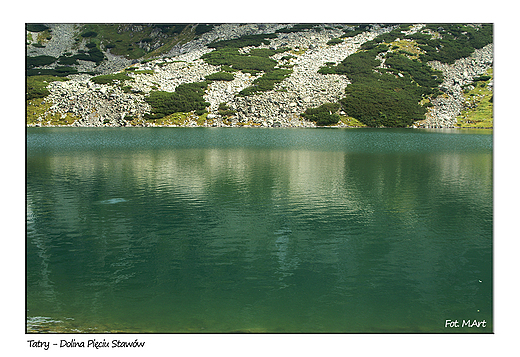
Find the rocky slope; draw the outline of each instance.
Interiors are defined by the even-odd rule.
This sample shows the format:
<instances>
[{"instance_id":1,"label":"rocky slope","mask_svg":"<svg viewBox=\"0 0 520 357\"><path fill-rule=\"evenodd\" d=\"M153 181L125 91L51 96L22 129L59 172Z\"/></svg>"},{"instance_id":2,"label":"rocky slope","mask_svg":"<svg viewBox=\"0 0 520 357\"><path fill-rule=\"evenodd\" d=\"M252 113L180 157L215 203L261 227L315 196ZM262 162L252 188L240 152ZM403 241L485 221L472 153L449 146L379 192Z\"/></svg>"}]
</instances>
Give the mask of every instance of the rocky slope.
<instances>
[{"instance_id":1,"label":"rocky slope","mask_svg":"<svg viewBox=\"0 0 520 357\"><path fill-rule=\"evenodd\" d=\"M206 76L220 71L221 67L207 64L200 56L213 50L206 45L215 41L231 39L246 35L274 32L292 25L272 24L223 24L214 26L212 30L189 42L175 45L169 52L149 61L137 61L111 54L109 49L105 50L106 60L99 64L92 62L79 60L77 67L80 72L115 73L131 66L133 70L124 72L134 79L123 83L116 81L109 84L95 84L90 74L69 75L70 80L50 82L47 87L50 93L42 102L51 106L32 125L39 126L49 124L45 114L73 115L76 119L70 126L121 126L132 125L149 126L156 125L141 118L152 109L145 99L152 90L172 92L181 84L204 81ZM293 50L270 57L292 68L292 73L271 91L248 96L238 96L239 92L253 83L261 74L253 75L241 71L235 72L233 81L212 81L208 87L203 98L209 103L207 119L202 125L218 126L235 125L309 127L315 124L302 119L301 114L308 108L313 108L329 102L336 102L345 94L345 89L350 83L346 76L331 74L324 75L316 72L327 63L339 63L346 57L358 51L361 45L393 29L395 25L375 26L353 37L347 37L340 44L328 45L329 40L340 37L343 33L342 26L323 26L320 31L314 29L296 32L280 33L269 44L254 47L275 49L287 47ZM491 44L474 52L470 57L461 59L450 65L431 61L430 66L443 72L444 78L442 85L445 94L431 101L433 106L419 126L428 127L453 127L465 101L463 94L464 87L472 83L473 78L486 72L493 64L493 48ZM73 24L49 24L53 37L42 47L28 46L27 56L47 55L57 57L71 51L80 26ZM236 114L227 118L218 114L218 106L225 102ZM183 125L197 125L198 116L192 114ZM412 27L412 31L419 31L424 25L419 24ZM252 47L244 47L240 50L247 53ZM282 59L290 53L292 59ZM34 32L30 38L38 37Z\"/></svg>"}]
</instances>

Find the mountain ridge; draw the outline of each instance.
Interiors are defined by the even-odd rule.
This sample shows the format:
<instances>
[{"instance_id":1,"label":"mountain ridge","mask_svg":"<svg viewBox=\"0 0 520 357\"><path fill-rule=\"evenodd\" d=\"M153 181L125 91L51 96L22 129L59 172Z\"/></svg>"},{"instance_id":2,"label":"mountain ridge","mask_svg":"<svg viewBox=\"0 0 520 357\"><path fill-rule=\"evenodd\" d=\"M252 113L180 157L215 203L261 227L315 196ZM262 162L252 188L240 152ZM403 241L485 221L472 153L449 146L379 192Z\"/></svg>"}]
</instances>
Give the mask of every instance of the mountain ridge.
<instances>
[{"instance_id":1,"label":"mountain ridge","mask_svg":"<svg viewBox=\"0 0 520 357\"><path fill-rule=\"evenodd\" d=\"M265 126L312 127L317 125L342 126L458 127L467 125L460 118L461 113L479 106L478 98L486 97L473 91L478 86L492 93L493 44L491 24L242 24L85 24L27 24L27 126L63 125L76 126Z\"/></svg>"}]
</instances>

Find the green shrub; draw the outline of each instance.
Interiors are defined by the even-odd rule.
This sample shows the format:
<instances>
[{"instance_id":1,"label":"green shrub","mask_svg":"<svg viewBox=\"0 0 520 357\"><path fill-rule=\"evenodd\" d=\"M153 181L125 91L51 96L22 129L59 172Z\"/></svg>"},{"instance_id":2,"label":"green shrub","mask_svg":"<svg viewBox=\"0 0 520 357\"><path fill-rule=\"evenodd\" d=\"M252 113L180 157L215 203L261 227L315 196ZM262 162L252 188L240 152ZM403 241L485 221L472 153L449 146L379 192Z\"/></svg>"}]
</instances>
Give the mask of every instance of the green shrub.
<instances>
[{"instance_id":1,"label":"green shrub","mask_svg":"<svg viewBox=\"0 0 520 357\"><path fill-rule=\"evenodd\" d=\"M59 64L68 65L77 65L78 63L76 58L74 57L61 56L60 58L59 56L58 62Z\"/></svg>"},{"instance_id":2,"label":"green shrub","mask_svg":"<svg viewBox=\"0 0 520 357\"><path fill-rule=\"evenodd\" d=\"M87 52L79 50L77 55L73 56L73 57L80 60L89 61L98 63L102 62L105 58L105 57L103 53L99 48L95 47L92 48L87 51L89 52Z\"/></svg>"},{"instance_id":3,"label":"green shrub","mask_svg":"<svg viewBox=\"0 0 520 357\"><path fill-rule=\"evenodd\" d=\"M336 114L340 106L338 103L326 103L316 108L309 108L301 115L307 120L316 122L316 126L324 126L337 124L340 120L339 114Z\"/></svg>"},{"instance_id":4,"label":"green shrub","mask_svg":"<svg viewBox=\"0 0 520 357\"><path fill-rule=\"evenodd\" d=\"M339 38L334 38L330 40L327 43L327 45L335 45L343 42L343 40Z\"/></svg>"},{"instance_id":5,"label":"green shrub","mask_svg":"<svg viewBox=\"0 0 520 357\"><path fill-rule=\"evenodd\" d=\"M220 103L218 108L218 112L221 116L225 117L230 116L235 114L236 112L235 110L231 110L229 106L225 103Z\"/></svg>"},{"instance_id":6,"label":"green shrub","mask_svg":"<svg viewBox=\"0 0 520 357\"><path fill-rule=\"evenodd\" d=\"M405 79L390 79L389 77L385 80L379 81L375 80L368 82L357 82L347 86L346 95L340 102L347 115L353 117L368 126L375 127L405 127L410 125L415 121L423 119L426 109L418 104L421 98L421 92L412 90L417 86L411 84ZM391 83L394 81L398 83Z\"/></svg>"},{"instance_id":7,"label":"green shrub","mask_svg":"<svg viewBox=\"0 0 520 357\"><path fill-rule=\"evenodd\" d=\"M39 55L41 56L27 57L26 58L26 64L27 68L39 67L42 66L49 65L57 61L58 58L50 56L44 55Z\"/></svg>"},{"instance_id":8,"label":"green shrub","mask_svg":"<svg viewBox=\"0 0 520 357\"><path fill-rule=\"evenodd\" d=\"M345 58L341 63L336 66L331 66L323 67L317 72L323 74L341 74L346 75L349 79L354 80L357 78L373 74L373 69L381 63L374 58L377 54L377 50L371 50L369 51L357 52Z\"/></svg>"},{"instance_id":9,"label":"green shrub","mask_svg":"<svg viewBox=\"0 0 520 357\"><path fill-rule=\"evenodd\" d=\"M53 69L37 69L39 68L32 69L28 69L26 72L26 76L32 76L45 75L63 77L72 74L77 74L78 72L76 68L64 66L60 66L62 67L57 67Z\"/></svg>"},{"instance_id":10,"label":"green shrub","mask_svg":"<svg viewBox=\"0 0 520 357\"><path fill-rule=\"evenodd\" d=\"M209 75L205 77L206 80L211 81L232 81L234 78L233 74L226 72L221 71L221 72L214 73Z\"/></svg>"},{"instance_id":11,"label":"green shrub","mask_svg":"<svg viewBox=\"0 0 520 357\"><path fill-rule=\"evenodd\" d=\"M50 28L45 25L41 24L26 24L26 30L32 32L42 32L49 29Z\"/></svg>"},{"instance_id":12,"label":"green shrub","mask_svg":"<svg viewBox=\"0 0 520 357\"><path fill-rule=\"evenodd\" d=\"M339 37L342 38L353 37L355 36L364 32L365 31L360 29L350 30L347 29L343 30L344 34Z\"/></svg>"},{"instance_id":13,"label":"green shrub","mask_svg":"<svg viewBox=\"0 0 520 357\"><path fill-rule=\"evenodd\" d=\"M480 27L474 27L461 24L429 24L426 28L440 33L443 38L437 39L431 39L426 36L420 37L420 48L427 52L419 56L423 62L436 60L445 63L452 64L458 59L470 56L475 50L483 47L488 44L493 42L493 24L484 24ZM416 34L413 38L419 38Z\"/></svg>"},{"instance_id":14,"label":"green shrub","mask_svg":"<svg viewBox=\"0 0 520 357\"><path fill-rule=\"evenodd\" d=\"M115 80L122 81L120 82L127 80L132 80L134 79L130 77L124 73L114 73L116 74L102 75L91 78L91 81L97 84L108 84L114 82Z\"/></svg>"},{"instance_id":15,"label":"green shrub","mask_svg":"<svg viewBox=\"0 0 520 357\"><path fill-rule=\"evenodd\" d=\"M204 101L203 96L208 83L204 82L198 82L196 83L190 83L179 85L174 92L155 91L150 93L148 97L144 100L152 106L152 113L145 115L145 119L150 120L159 119L174 113L195 111L198 112L204 112L209 103Z\"/></svg>"},{"instance_id":16,"label":"green shrub","mask_svg":"<svg viewBox=\"0 0 520 357\"><path fill-rule=\"evenodd\" d=\"M484 75L477 77L473 78L474 83L475 82L480 81L486 81L492 78L490 77L492 76L485 75Z\"/></svg>"},{"instance_id":17,"label":"green shrub","mask_svg":"<svg viewBox=\"0 0 520 357\"><path fill-rule=\"evenodd\" d=\"M245 72L250 72L261 71L265 72L273 70L277 63L275 60L268 58L259 56L255 56L247 54L240 54L236 48L223 48L204 54L201 58L208 63L217 66L225 65L237 70L241 70Z\"/></svg>"},{"instance_id":18,"label":"green shrub","mask_svg":"<svg viewBox=\"0 0 520 357\"><path fill-rule=\"evenodd\" d=\"M195 29L195 33L198 37L199 36L203 34L212 30L214 26L214 24L198 24L196 28Z\"/></svg>"},{"instance_id":19,"label":"green shrub","mask_svg":"<svg viewBox=\"0 0 520 357\"><path fill-rule=\"evenodd\" d=\"M262 76L254 80L252 86L244 88L239 94L241 96L246 96L254 94L255 92L259 92L273 90L275 84L282 81L292 73L292 69L280 69L278 68L266 73Z\"/></svg>"},{"instance_id":20,"label":"green shrub","mask_svg":"<svg viewBox=\"0 0 520 357\"><path fill-rule=\"evenodd\" d=\"M226 48L240 48L250 46L259 46L263 44L269 45L270 43L269 38L277 38L277 34L259 34L257 35L247 35L236 39L217 41L218 42L213 42L207 45L208 47L217 49Z\"/></svg>"},{"instance_id":21,"label":"green shrub","mask_svg":"<svg viewBox=\"0 0 520 357\"><path fill-rule=\"evenodd\" d=\"M443 79L442 72L434 70L426 64L419 61L410 59L407 57L400 54L394 54L388 53L385 64L389 67L397 72L408 73L414 80L417 84L423 87L436 87L442 83Z\"/></svg>"},{"instance_id":22,"label":"green shrub","mask_svg":"<svg viewBox=\"0 0 520 357\"><path fill-rule=\"evenodd\" d=\"M254 56L265 57L269 57L275 54L280 53L286 52L290 50L290 48L286 47L281 47L283 48L276 49L256 48L254 48L249 51L249 55Z\"/></svg>"},{"instance_id":23,"label":"green shrub","mask_svg":"<svg viewBox=\"0 0 520 357\"><path fill-rule=\"evenodd\" d=\"M93 31L87 31L81 34L81 36L85 38L97 37L96 36L98 35L97 32Z\"/></svg>"}]
</instances>

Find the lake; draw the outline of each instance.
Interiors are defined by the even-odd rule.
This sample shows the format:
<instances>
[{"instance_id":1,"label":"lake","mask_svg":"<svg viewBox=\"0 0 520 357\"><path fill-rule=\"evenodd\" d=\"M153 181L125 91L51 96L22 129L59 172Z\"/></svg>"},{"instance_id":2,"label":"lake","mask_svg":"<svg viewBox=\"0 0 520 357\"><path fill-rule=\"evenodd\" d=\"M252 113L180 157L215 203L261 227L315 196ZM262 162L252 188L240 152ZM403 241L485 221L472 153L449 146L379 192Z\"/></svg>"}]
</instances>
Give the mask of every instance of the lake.
<instances>
[{"instance_id":1,"label":"lake","mask_svg":"<svg viewBox=\"0 0 520 357\"><path fill-rule=\"evenodd\" d=\"M217 128L27 128L26 175L26 310L28 332L284 333L492 333L493 327L493 131L480 130ZM449 327L446 320L466 322L466 326ZM467 326L468 319L481 325Z\"/></svg>"}]
</instances>

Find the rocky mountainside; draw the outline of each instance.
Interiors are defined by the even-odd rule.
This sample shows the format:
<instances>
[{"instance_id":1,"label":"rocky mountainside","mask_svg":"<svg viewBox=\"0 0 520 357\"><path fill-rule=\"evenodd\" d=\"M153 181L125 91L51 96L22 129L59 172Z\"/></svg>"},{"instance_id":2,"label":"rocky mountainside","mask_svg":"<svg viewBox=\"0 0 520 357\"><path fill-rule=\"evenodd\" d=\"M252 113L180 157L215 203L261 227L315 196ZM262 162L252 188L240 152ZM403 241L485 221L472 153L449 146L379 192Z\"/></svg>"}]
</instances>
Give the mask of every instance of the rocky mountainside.
<instances>
[{"instance_id":1,"label":"rocky mountainside","mask_svg":"<svg viewBox=\"0 0 520 357\"><path fill-rule=\"evenodd\" d=\"M350 108L343 99L349 86L355 88L365 82L357 78L375 78L379 82L405 81L421 89L420 96L410 99L420 114L407 121L395 122L396 126L457 127L457 117L468 105L467 91L483 81L492 91L492 78L483 78L493 67L493 42L474 39L488 28L475 24L461 25L457 33L424 24L373 24L369 25L335 24L235 24L115 25L45 24L27 24L27 71L28 85L27 126L59 125L82 126L145 126L168 125L197 126L265 126L313 127L317 122L304 113L331 103L338 103L336 112L327 109L324 116L331 120L329 125L350 126L394 126L383 121L365 121L352 115L356 108ZM436 60L429 53L440 54L450 46L440 42L443 37L457 36L457 40L467 38L473 46L469 52L456 49L464 57ZM369 60L377 64L361 77L355 71L367 64L347 63L347 57L364 52L378 54ZM187 89L193 83L203 83L202 99ZM398 83L390 90L387 84L378 93L394 93L405 87ZM423 85L425 75L438 80L433 84ZM391 117L394 113L380 111L377 115L383 118ZM323 72L323 68L344 68L347 72L331 70ZM184 110L172 105L173 101L182 102ZM189 105L193 102L204 103L201 108Z\"/></svg>"}]
</instances>

